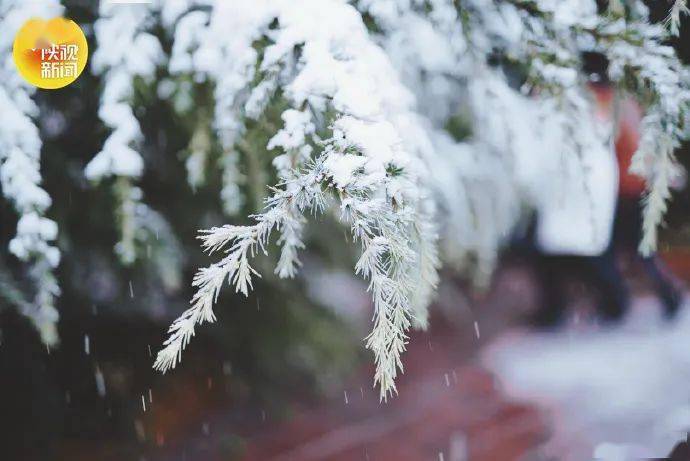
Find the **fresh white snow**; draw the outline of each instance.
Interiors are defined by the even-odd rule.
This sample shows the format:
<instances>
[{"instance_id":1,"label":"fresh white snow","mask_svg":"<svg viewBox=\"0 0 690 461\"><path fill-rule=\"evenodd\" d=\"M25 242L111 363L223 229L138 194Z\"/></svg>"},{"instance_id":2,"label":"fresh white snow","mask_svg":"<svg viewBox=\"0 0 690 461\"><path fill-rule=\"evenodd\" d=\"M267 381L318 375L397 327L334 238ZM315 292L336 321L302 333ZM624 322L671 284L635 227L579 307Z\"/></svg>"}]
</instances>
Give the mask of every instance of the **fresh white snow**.
<instances>
[{"instance_id":1,"label":"fresh white snow","mask_svg":"<svg viewBox=\"0 0 690 461\"><path fill-rule=\"evenodd\" d=\"M666 457L678 441L684 440L690 428L690 310L683 310L674 324L661 319L658 304L653 298L637 298L625 322L617 328L603 329L595 326L572 325L558 332L542 333L516 331L503 335L483 353L483 363L497 374L500 382L509 395L521 400L532 401L548 410L555 425L555 432L545 449L562 460L604 459L609 461Z\"/></svg>"}]
</instances>

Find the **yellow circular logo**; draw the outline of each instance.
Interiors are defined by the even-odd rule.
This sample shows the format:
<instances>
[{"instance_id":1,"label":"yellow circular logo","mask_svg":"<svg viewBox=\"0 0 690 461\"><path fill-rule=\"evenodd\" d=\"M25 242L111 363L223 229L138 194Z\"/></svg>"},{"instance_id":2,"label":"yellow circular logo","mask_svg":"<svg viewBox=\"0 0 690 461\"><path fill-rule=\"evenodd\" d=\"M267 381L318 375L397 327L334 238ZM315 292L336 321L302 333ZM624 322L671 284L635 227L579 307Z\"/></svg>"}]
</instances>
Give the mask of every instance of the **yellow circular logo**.
<instances>
[{"instance_id":1,"label":"yellow circular logo","mask_svg":"<svg viewBox=\"0 0 690 461\"><path fill-rule=\"evenodd\" d=\"M24 79L33 85L45 89L55 89L62 88L74 82L85 68L88 56L88 45L84 34L80 27L74 22L64 18L58 17L48 20L33 18L28 20L20 29L15 38L13 48L13 58L19 72Z\"/></svg>"}]
</instances>

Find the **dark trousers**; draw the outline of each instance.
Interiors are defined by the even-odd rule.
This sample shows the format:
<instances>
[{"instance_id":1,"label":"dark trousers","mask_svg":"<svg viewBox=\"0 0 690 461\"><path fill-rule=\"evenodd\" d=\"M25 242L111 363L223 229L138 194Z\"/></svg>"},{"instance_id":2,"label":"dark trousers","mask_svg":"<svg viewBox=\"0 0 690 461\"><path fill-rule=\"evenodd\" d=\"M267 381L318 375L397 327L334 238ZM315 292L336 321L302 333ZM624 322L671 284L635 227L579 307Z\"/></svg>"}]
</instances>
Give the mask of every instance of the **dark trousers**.
<instances>
[{"instance_id":1,"label":"dark trousers","mask_svg":"<svg viewBox=\"0 0 690 461\"><path fill-rule=\"evenodd\" d=\"M566 307L566 298L564 294L564 287L566 279L576 277L595 289L598 296L597 309L600 315L606 320L617 320L624 314L629 303L629 294L627 286L617 266L613 250L609 249L601 255L593 257L562 255L540 255L538 262L538 274L542 288L541 308L538 315L537 321L546 325L558 323L563 317Z\"/></svg>"},{"instance_id":2,"label":"dark trousers","mask_svg":"<svg viewBox=\"0 0 690 461\"><path fill-rule=\"evenodd\" d=\"M557 323L562 319L566 306L566 300L564 294L564 283L567 278L576 277L584 281L594 288L598 294L597 311L604 320L619 320L628 308L630 297L628 287L616 263L616 250L621 249L633 252L641 263L644 270L653 283L654 289L663 302L667 314L673 314L678 307L680 296L663 264L656 256L642 257L636 250L641 237L642 217L641 207L638 200L629 200L621 199L617 207L613 234L610 245L603 254L591 257L568 255L553 255L541 254L538 258L537 274L542 288L541 308L534 321L547 325Z\"/></svg>"}]
</instances>

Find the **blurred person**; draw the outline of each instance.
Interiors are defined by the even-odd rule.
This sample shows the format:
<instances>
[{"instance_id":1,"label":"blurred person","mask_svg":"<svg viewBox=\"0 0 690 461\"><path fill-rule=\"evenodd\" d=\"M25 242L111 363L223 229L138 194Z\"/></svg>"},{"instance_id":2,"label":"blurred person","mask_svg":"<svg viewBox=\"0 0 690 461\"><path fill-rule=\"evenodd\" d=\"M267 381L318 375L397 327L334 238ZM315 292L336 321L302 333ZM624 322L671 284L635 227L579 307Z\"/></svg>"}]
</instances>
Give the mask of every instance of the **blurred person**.
<instances>
[{"instance_id":1,"label":"blurred person","mask_svg":"<svg viewBox=\"0 0 690 461\"><path fill-rule=\"evenodd\" d=\"M594 104L594 115L599 128L614 134L608 147L603 143L600 150L594 143L589 152L582 152L585 174L579 180L584 183L580 188L575 185L558 185L566 191L563 198L548 194L538 208L535 237L538 254L537 273L542 290L541 306L532 319L537 326L554 326L562 321L565 311L564 281L571 276L576 276L595 288L599 297L596 308L599 316L604 322L618 322L628 309L630 297L629 290L616 261L616 249L632 250L641 263L664 307L664 312L668 319L676 315L683 296L675 286L668 271L656 256L642 257L636 250L641 237L642 227L642 208L641 199L645 189L644 179L629 172L632 157L638 147L642 114L640 106L632 99L618 100L615 90L606 77L608 64L604 55L589 53L585 58L585 70L591 77L588 87Z\"/></svg>"},{"instance_id":2,"label":"blurred person","mask_svg":"<svg viewBox=\"0 0 690 461\"><path fill-rule=\"evenodd\" d=\"M632 99L628 98L619 102L617 132L615 147L619 171L618 201L616 209L612 245L626 251L630 251L641 264L645 272L652 282L654 288L663 305L665 315L669 318L675 317L682 300L682 293L675 285L670 272L657 255L643 256L636 249L642 237L643 207L642 200L646 185L643 178L630 172L632 158L639 145L642 111L638 103ZM598 106L611 106L614 102L616 90L606 82L590 84Z\"/></svg>"}]
</instances>

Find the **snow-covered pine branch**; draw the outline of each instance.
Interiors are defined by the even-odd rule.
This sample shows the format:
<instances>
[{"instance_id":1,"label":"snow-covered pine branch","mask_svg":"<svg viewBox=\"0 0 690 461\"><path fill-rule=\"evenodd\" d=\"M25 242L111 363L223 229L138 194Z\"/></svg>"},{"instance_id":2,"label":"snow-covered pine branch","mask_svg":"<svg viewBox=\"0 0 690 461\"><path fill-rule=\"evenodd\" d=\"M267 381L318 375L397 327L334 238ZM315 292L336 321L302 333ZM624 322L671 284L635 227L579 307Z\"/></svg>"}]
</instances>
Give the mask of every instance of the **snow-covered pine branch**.
<instances>
[{"instance_id":1,"label":"snow-covered pine branch","mask_svg":"<svg viewBox=\"0 0 690 461\"><path fill-rule=\"evenodd\" d=\"M679 35L680 28L681 16L690 14L690 10L687 5L687 0L674 0L666 20L667 25L670 29L671 34L675 35Z\"/></svg>"},{"instance_id":2,"label":"snow-covered pine branch","mask_svg":"<svg viewBox=\"0 0 690 461\"><path fill-rule=\"evenodd\" d=\"M678 168L674 155L675 149L679 147L682 136L677 132L677 128L667 126L661 118L661 114L652 112L645 116L643 123L645 127L638 151L633 159L630 170L647 179L647 192L643 200L644 210L642 239L639 244L639 250L644 255L649 255L657 248L657 228L662 224L668 201L671 197L671 180L679 174Z\"/></svg>"},{"instance_id":3,"label":"snow-covered pine branch","mask_svg":"<svg viewBox=\"0 0 690 461\"><path fill-rule=\"evenodd\" d=\"M33 322L47 346L58 342L56 325L58 317L55 302L60 291L53 271L60 261L60 251L52 244L57 236L57 224L44 216L51 203L51 198L41 187L40 161L42 144L33 118L38 115L38 108L31 99L33 89L26 84L17 73L12 58L12 44L16 33L26 20L35 16L52 17L60 13L61 9L58 0L44 0L27 3L19 0L0 0L0 56L4 57L0 64L0 156L0 184L3 196L11 203L19 215L16 236L10 241L9 249L12 254L28 264L30 278L34 283L36 291L31 302L19 302L16 307Z\"/></svg>"},{"instance_id":4,"label":"snow-covered pine branch","mask_svg":"<svg viewBox=\"0 0 690 461\"><path fill-rule=\"evenodd\" d=\"M252 31L243 28L244 14L237 18L215 14L216 8L213 1L202 2L197 1L195 6L214 6L214 14L207 8L192 8L180 17L175 28L173 48L168 70L175 78L184 75L191 75L193 81L211 80L214 84L214 129L217 134L222 150L219 166L222 172L222 184L221 199L224 210L230 216L238 214L246 201L240 185L244 182L239 167L239 154L236 144L246 129L238 110L238 105L243 103L241 90L248 84L247 77L253 70L247 67L253 62L255 51L251 47L252 37L246 35ZM201 151L192 152L190 160L196 156L198 161ZM233 37L228 37L227 30L233 30ZM250 9L252 5L246 4L243 8ZM246 56L237 52L244 49ZM219 18L229 21L223 24Z\"/></svg>"},{"instance_id":5,"label":"snow-covered pine branch","mask_svg":"<svg viewBox=\"0 0 690 461\"><path fill-rule=\"evenodd\" d=\"M610 73L613 80L633 82L631 91L635 91L650 102L642 124L642 138L630 169L647 180L647 194L644 200L644 212L643 235L639 248L642 254L649 254L657 248L657 229L663 222L663 216L667 207L666 203L670 197L670 185L679 172L680 166L675 162L674 151L688 135L687 113L690 108L690 72L680 61L672 48L661 44L665 37L664 29L638 21L623 26L617 24L628 39L608 44L613 37L604 34L599 46L606 49L611 62ZM614 28L612 32L622 33Z\"/></svg>"},{"instance_id":6,"label":"snow-covered pine branch","mask_svg":"<svg viewBox=\"0 0 690 461\"><path fill-rule=\"evenodd\" d=\"M182 351L194 334L194 329L197 323L214 321L213 306L223 285L227 280L234 285L236 291L247 295L252 287L251 280L252 274L257 275L256 271L250 266L249 258L255 256L258 251L266 251L265 247L272 231L280 228L286 219L290 219L293 207L322 207L324 199L318 185L322 179L321 164L316 164L307 172L303 173L300 180L286 184L286 190L277 192L270 200L267 211L256 217L257 223L251 226L225 226L204 231L200 235L204 249L211 253L222 250L227 255L217 263L199 270L194 278L193 285L198 288L192 300L192 306L172 324L169 331L172 335L166 340L164 349L158 353L155 367L163 371L174 367L180 359ZM287 192L291 189L294 193Z\"/></svg>"},{"instance_id":7,"label":"snow-covered pine branch","mask_svg":"<svg viewBox=\"0 0 690 461\"><path fill-rule=\"evenodd\" d=\"M416 283L433 286L436 282L435 230L422 205L427 200L423 178L424 167L414 144L406 147L400 131L414 120L413 98L400 83L384 52L371 40L358 12L342 0L300 0L299 5L286 1L262 1L250 6L232 2L218 2L213 9L210 30L215 32L196 53L214 53L208 48L219 45L226 54L225 63L233 63L233 87L224 89L222 117L228 125L239 119L246 108L235 101L238 94L246 93L255 114L261 107L257 93L266 93L264 82L277 78L291 107L283 115L284 127L270 142L271 147L279 147L283 152L274 163L284 181L269 200L266 211L255 216L256 224L249 226L227 226L206 231L202 237L206 250L226 252L222 261L199 271L193 283L198 289L191 306L171 327L171 334L155 364L161 371L175 366L197 323L214 320L212 306L225 279L229 279L237 291L246 295L251 288L252 268L248 260L265 247L272 230L280 232L281 256L276 270L279 276L293 276L298 265L297 252L302 246L301 228L306 210L321 211L326 205L326 191L339 199L342 217L363 249L355 271L369 281L375 308L374 329L367 339L367 347L374 351L377 368L375 379L380 385L382 399L395 390L395 381L412 316L411 295ZM264 37L270 43L258 53L252 45ZM315 162L307 162L314 145L322 152ZM315 132L331 131L328 138L320 141ZM236 33L226 36L229 21ZM428 302L427 295L417 301Z\"/></svg>"},{"instance_id":8,"label":"snow-covered pine branch","mask_svg":"<svg viewBox=\"0 0 690 461\"><path fill-rule=\"evenodd\" d=\"M98 45L92 59L92 67L95 74L103 76L103 88L99 116L106 126L112 130L99 153L90 161L85 170L86 177L95 183L110 177L116 178L113 186L117 202L116 215L119 227L120 239L116 246L116 252L124 264L132 264L137 258L137 223L136 210L141 208L142 191L134 184L143 173L144 162L137 148L142 139L141 127L132 107L135 78L150 80L155 76L156 67L163 62L163 53L158 39L147 30L154 24L153 5L102 2L99 9L99 17L94 26Z\"/></svg>"}]
</instances>

